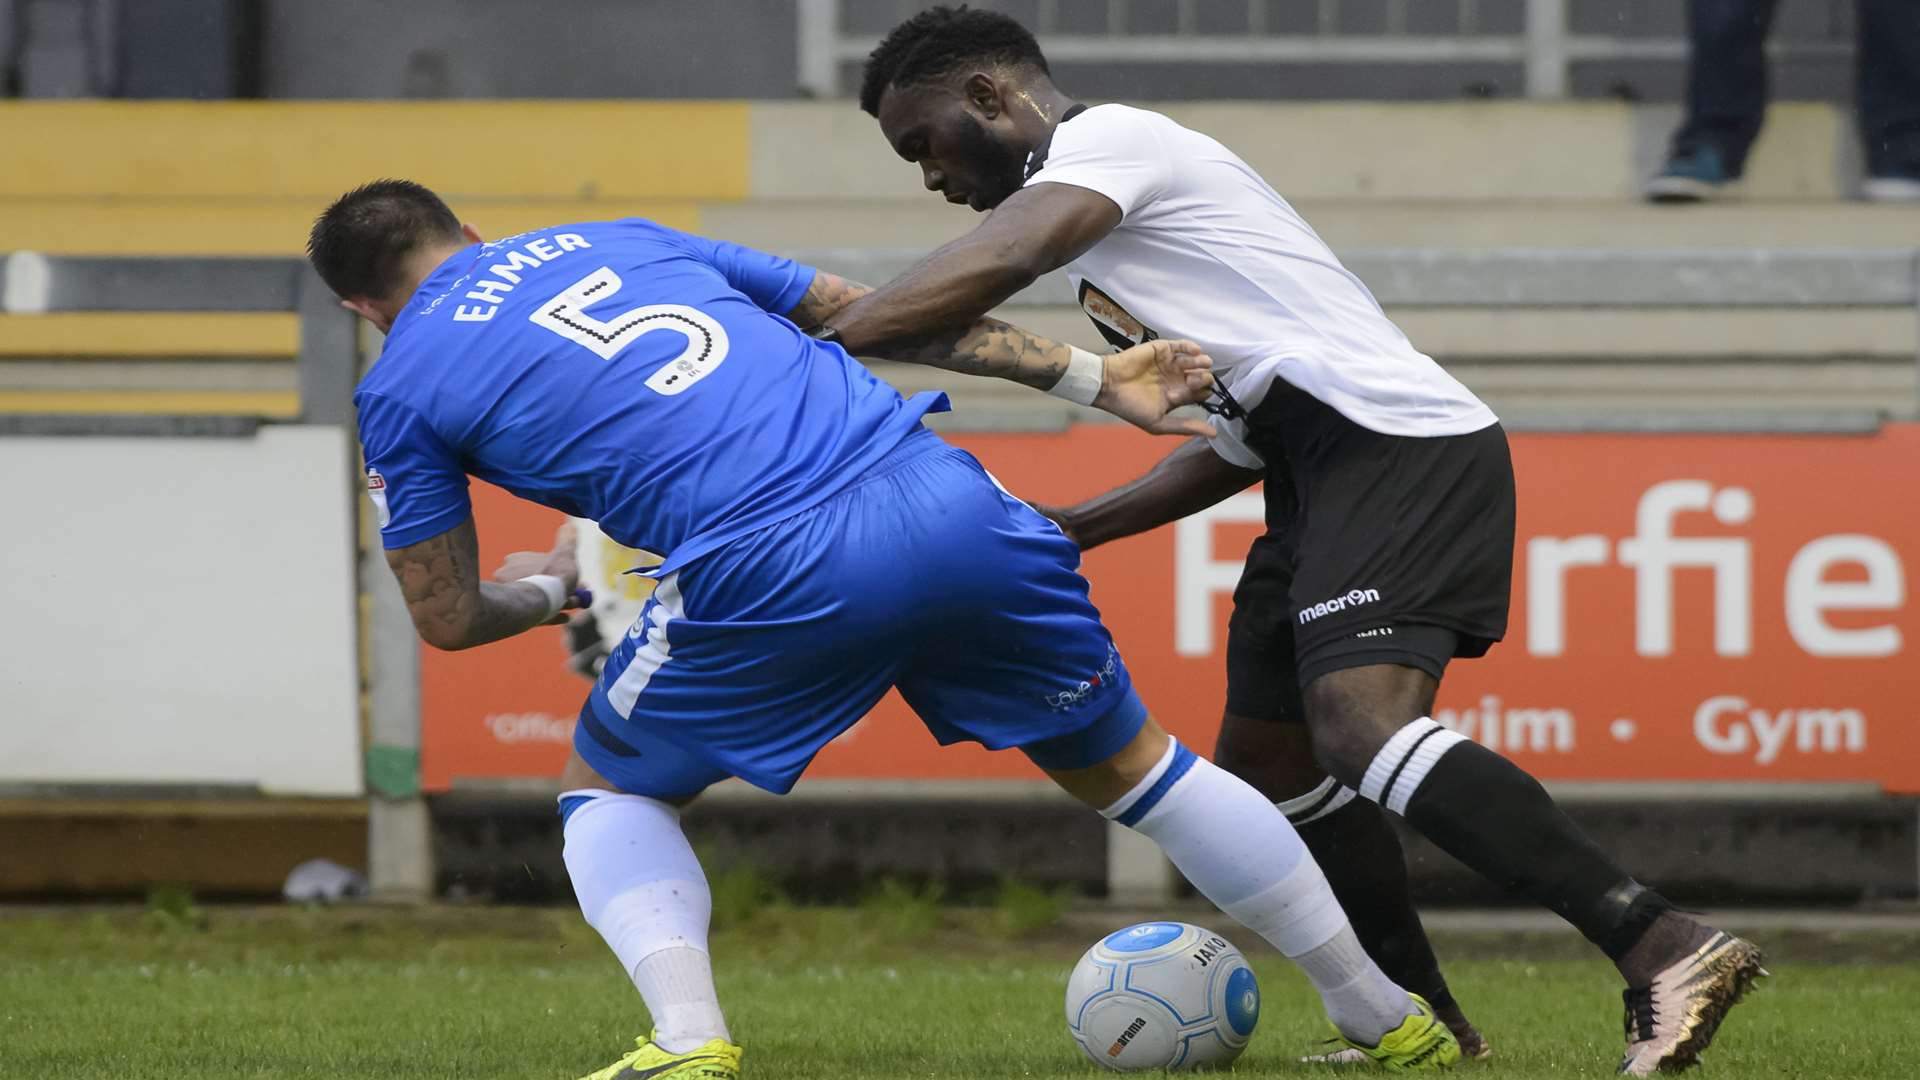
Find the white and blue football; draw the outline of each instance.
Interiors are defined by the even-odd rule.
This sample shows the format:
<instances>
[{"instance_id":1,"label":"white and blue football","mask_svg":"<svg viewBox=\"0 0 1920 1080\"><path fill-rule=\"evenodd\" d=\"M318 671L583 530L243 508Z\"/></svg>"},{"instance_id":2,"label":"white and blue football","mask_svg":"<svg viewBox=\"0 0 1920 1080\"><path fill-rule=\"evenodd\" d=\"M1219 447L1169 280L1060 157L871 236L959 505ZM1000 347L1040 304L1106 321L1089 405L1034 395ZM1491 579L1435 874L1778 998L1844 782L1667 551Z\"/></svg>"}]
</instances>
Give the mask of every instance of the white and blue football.
<instances>
[{"instance_id":1,"label":"white and blue football","mask_svg":"<svg viewBox=\"0 0 1920 1080\"><path fill-rule=\"evenodd\" d=\"M1184 1070L1226 1067L1238 1057L1248 1043L1259 1017L1260 993L1253 973L1242 954L1225 938L1206 929L1179 922L1149 922L1117 930L1093 946L1079 961L1068 981L1065 1000L1066 1017L1072 1037L1089 1059L1108 1070L1127 1071L1163 1069Z\"/></svg>"}]
</instances>

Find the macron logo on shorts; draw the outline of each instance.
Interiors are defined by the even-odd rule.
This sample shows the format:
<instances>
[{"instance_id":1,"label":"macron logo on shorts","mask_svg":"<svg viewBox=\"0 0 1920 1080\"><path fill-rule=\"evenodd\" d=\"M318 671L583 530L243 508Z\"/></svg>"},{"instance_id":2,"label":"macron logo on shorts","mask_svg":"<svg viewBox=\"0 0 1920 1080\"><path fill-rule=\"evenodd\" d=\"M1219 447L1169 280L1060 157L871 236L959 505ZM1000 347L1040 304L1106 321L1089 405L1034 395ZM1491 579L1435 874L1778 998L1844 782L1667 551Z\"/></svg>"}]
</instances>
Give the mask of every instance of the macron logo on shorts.
<instances>
[{"instance_id":1,"label":"macron logo on shorts","mask_svg":"<svg viewBox=\"0 0 1920 1080\"><path fill-rule=\"evenodd\" d=\"M1298 622L1302 625L1329 614L1341 611L1347 608L1379 601L1380 595L1377 589L1354 589L1344 594L1300 610L1298 614Z\"/></svg>"}]
</instances>

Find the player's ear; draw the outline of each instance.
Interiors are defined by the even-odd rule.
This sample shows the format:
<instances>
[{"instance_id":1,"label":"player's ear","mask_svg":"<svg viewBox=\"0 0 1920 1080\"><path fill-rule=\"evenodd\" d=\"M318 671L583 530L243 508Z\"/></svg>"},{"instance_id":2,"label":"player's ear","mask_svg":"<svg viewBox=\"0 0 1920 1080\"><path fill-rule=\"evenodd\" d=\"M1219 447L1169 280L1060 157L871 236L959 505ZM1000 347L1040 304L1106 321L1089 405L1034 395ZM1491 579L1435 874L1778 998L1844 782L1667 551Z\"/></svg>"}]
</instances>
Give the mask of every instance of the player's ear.
<instances>
[{"instance_id":1,"label":"player's ear","mask_svg":"<svg viewBox=\"0 0 1920 1080\"><path fill-rule=\"evenodd\" d=\"M483 242L483 238L477 229L470 224L466 223L462 223L461 228L461 235L470 243L478 243Z\"/></svg>"},{"instance_id":2,"label":"player's ear","mask_svg":"<svg viewBox=\"0 0 1920 1080\"><path fill-rule=\"evenodd\" d=\"M991 76L983 72L975 72L967 77L962 86L963 98L987 120L993 120L1001 111L1000 88Z\"/></svg>"},{"instance_id":3,"label":"player's ear","mask_svg":"<svg viewBox=\"0 0 1920 1080\"><path fill-rule=\"evenodd\" d=\"M371 323L384 332L392 325L383 315L373 302L364 298L340 299L340 306Z\"/></svg>"}]
</instances>

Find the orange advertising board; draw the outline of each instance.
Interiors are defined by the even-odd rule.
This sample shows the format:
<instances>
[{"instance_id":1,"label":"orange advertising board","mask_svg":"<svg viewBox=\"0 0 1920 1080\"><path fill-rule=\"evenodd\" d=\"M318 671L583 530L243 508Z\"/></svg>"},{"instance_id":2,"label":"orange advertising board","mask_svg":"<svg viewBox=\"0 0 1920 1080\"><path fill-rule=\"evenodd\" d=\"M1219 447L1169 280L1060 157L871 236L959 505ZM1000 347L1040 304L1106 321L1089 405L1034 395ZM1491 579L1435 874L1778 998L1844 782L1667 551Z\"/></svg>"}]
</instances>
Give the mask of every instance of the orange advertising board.
<instances>
[{"instance_id":1,"label":"orange advertising board","mask_svg":"<svg viewBox=\"0 0 1920 1080\"><path fill-rule=\"evenodd\" d=\"M1920 607L1909 598L1908 572L1920 567L1920 424L1899 424L1869 435L1520 434L1512 438L1519 497L1512 614L1507 639L1482 660L1456 662L1442 687L1434 718L1509 755L1545 780L1869 781L1894 791L1920 793ZM1174 526L1089 552L1084 572L1146 702L1166 726L1196 748L1211 748L1224 700L1224 630L1241 558L1260 525L1260 498L1252 491ZM423 782L433 791L465 778L557 776L587 684L564 671L559 632L545 630L464 654L428 653L423 664ZM1060 433L954 435L1015 493L1040 502L1071 503L1141 474L1175 445L1120 426L1082 426ZM937 746L896 696L820 754L808 776L819 778L1022 778L1036 775L1020 754ZM515 548L547 546L559 516L476 483L483 565Z\"/></svg>"}]
</instances>

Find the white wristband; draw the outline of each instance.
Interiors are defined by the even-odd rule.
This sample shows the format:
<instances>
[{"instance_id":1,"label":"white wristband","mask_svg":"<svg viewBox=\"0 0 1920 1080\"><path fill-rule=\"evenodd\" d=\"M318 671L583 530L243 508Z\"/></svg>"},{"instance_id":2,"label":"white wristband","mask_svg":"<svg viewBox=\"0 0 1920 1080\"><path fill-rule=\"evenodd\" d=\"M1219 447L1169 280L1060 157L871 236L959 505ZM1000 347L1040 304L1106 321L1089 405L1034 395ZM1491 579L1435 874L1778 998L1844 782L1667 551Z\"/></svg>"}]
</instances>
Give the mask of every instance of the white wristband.
<instances>
[{"instance_id":1,"label":"white wristband","mask_svg":"<svg viewBox=\"0 0 1920 1080\"><path fill-rule=\"evenodd\" d=\"M548 610L545 617L550 618L561 610L567 599L567 591L563 579L555 575L539 574L518 579L518 583L533 584L545 594L548 604Z\"/></svg>"},{"instance_id":2,"label":"white wristband","mask_svg":"<svg viewBox=\"0 0 1920 1080\"><path fill-rule=\"evenodd\" d=\"M1066 371L1048 393L1082 405L1092 406L1103 385L1105 363L1102 357L1081 348L1070 346L1070 358Z\"/></svg>"}]
</instances>

